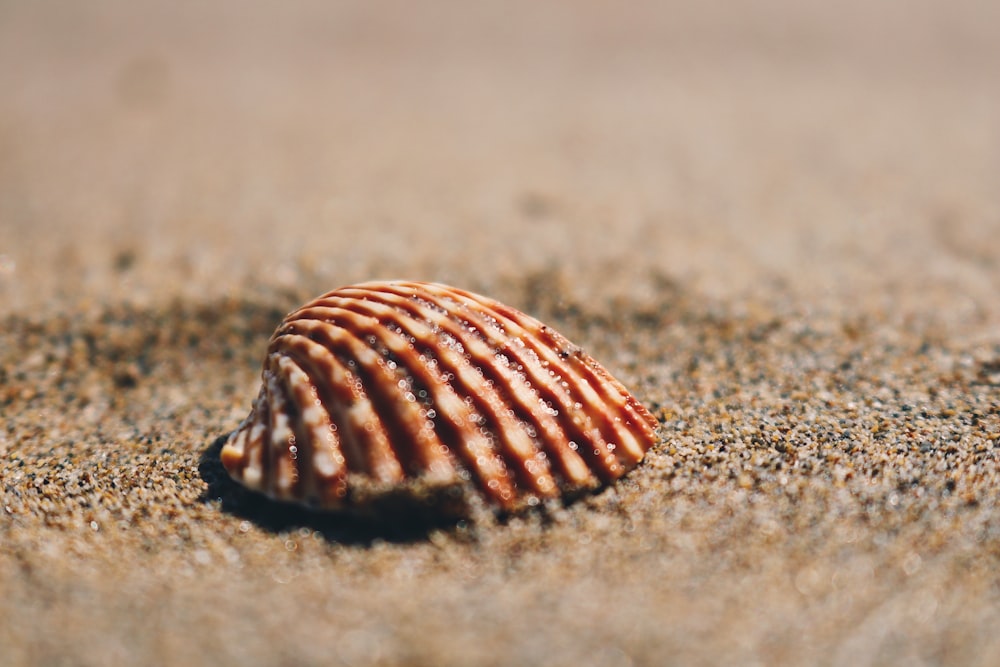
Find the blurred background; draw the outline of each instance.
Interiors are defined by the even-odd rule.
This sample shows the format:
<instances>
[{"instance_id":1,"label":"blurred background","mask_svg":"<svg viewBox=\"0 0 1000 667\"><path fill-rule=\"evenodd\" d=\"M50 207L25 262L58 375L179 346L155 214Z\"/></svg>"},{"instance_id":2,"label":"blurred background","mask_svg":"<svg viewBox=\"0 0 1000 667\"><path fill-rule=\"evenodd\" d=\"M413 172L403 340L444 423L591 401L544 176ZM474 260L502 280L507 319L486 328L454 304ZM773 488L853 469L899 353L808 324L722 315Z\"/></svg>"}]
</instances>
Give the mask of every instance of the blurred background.
<instances>
[{"instance_id":1,"label":"blurred background","mask_svg":"<svg viewBox=\"0 0 1000 667\"><path fill-rule=\"evenodd\" d=\"M648 289L654 273L715 296L772 300L796 293L818 307L880 307L932 293L950 294L957 315L977 317L998 289L996 245L1000 234L1000 5L992 0L691 2L373 2L132 2L101 0L89 3L0 1L0 311L71 307L89 300L155 302L172 297L210 299L258 286L297 285L312 291L372 277L427 278L486 288L499 278L558 270L579 293ZM898 295L893 286L904 281L921 287Z\"/></svg>"}]
</instances>

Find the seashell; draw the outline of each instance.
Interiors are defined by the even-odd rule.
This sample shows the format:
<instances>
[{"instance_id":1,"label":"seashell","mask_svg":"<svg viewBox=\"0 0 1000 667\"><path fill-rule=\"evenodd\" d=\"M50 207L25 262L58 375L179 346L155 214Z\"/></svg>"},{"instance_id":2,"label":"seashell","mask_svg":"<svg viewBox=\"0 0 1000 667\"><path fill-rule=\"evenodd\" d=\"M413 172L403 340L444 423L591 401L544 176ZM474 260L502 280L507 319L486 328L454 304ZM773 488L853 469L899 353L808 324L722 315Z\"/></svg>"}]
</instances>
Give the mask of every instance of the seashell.
<instances>
[{"instance_id":1,"label":"seashell","mask_svg":"<svg viewBox=\"0 0 1000 667\"><path fill-rule=\"evenodd\" d=\"M320 509L372 510L391 498L465 516L474 505L509 511L598 488L613 481L638 464L656 440L657 421L627 390L591 357L542 322L495 300L446 285L414 282L371 282L331 291L287 315L270 340L262 373L262 387L249 415L227 439L219 456L230 476L247 487L281 501L299 502Z\"/></svg>"}]
</instances>

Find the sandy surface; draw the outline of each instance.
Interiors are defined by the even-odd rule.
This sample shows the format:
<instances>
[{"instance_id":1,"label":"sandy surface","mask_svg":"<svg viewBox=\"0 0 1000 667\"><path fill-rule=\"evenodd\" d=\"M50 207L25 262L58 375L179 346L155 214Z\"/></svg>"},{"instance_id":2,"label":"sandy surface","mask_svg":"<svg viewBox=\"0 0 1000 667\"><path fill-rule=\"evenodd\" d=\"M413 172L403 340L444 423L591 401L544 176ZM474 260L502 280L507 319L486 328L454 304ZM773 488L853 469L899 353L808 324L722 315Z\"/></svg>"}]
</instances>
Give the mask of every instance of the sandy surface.
<instances>
[{"instance_id":1,"label":"sandy surface","mask_svg":"<svg viewBox=\"0 0 1000 667\"><path fill-rule=\"evenodd\" d=\"M988 665L1000 664L1000 178L1000 3L765 1L740 9L709 3L601 3L421 3L293 3L280 10L240 3L159 3L140 12L125 2L0 4L0 664L647 665L673 664ZM217 443L250 409L266 339L284 313L309 297L348 282L387 277L439 280L484 292L536 315L588 349L657 413L665 436L643 466L614 488L553 513L451 528L366 523L283 510L242 493L220 475Z\"/></svg>"}]
</instances>

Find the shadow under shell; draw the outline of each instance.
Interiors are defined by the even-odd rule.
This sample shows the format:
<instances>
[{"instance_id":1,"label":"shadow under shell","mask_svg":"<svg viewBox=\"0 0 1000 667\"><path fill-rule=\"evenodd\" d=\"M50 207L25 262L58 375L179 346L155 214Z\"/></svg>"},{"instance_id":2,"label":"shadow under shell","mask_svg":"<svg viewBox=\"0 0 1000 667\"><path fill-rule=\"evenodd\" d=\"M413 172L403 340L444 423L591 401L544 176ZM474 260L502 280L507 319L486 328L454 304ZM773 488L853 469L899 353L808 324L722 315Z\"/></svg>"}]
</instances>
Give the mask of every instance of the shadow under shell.
<instances>
[{"instance_id":1,"label":"shadow under shell","mask_svg":"<svg viewBox=\"0 0 1000 667\"><path fill-rule=\"evenodd\" d=\"M305 527L321 533L327 541L345 544L369 545L378 540L403 543L423 540L436 530L464 530L468 525L464 518L469 516L464 494L455 490L439 489L437 494L408 495L402 490L398 493L381 493L375 501L365 504L363 512L356 508L333 511L316 509L297 503L276 501L260 493L249 490L230 478L220 460L219 453L228 435L222 435L207 446L200 456L198 473L208 486L201 499L205 502L219 501L224 512L252 522L261 529L273 533L280 533Z\"/></svg>"}]
</instances>

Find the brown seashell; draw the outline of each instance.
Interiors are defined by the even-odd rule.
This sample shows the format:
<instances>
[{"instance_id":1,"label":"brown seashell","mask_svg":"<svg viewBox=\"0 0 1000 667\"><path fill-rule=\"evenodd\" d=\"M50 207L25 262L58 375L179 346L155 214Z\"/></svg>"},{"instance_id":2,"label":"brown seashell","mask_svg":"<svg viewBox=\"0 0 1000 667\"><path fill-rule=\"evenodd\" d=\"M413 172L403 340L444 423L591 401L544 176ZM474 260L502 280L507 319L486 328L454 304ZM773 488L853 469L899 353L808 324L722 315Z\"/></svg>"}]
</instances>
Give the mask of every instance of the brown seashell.
<instances>
[{"instance_id":1,"label":"brown seashell","mask_svg":"<svg viewBox=\"0 0 1000 667\"><path fill-rule=\"evenodd\" d=\"M594 489L619 478L639 462L655 441L656 420L627 390L594 360L551 328L515 309L488 298L445 285L413 282L372 282L331 291L287 315L270 340L262 374L262 388L247 419L227 438L220 459L230 475L245 486L282 501L294 501L321 508L365 510L389 498L428 505L461 515L481 499L499 510L513 510L549 499Z\"/></svg>"}]
</instances>

